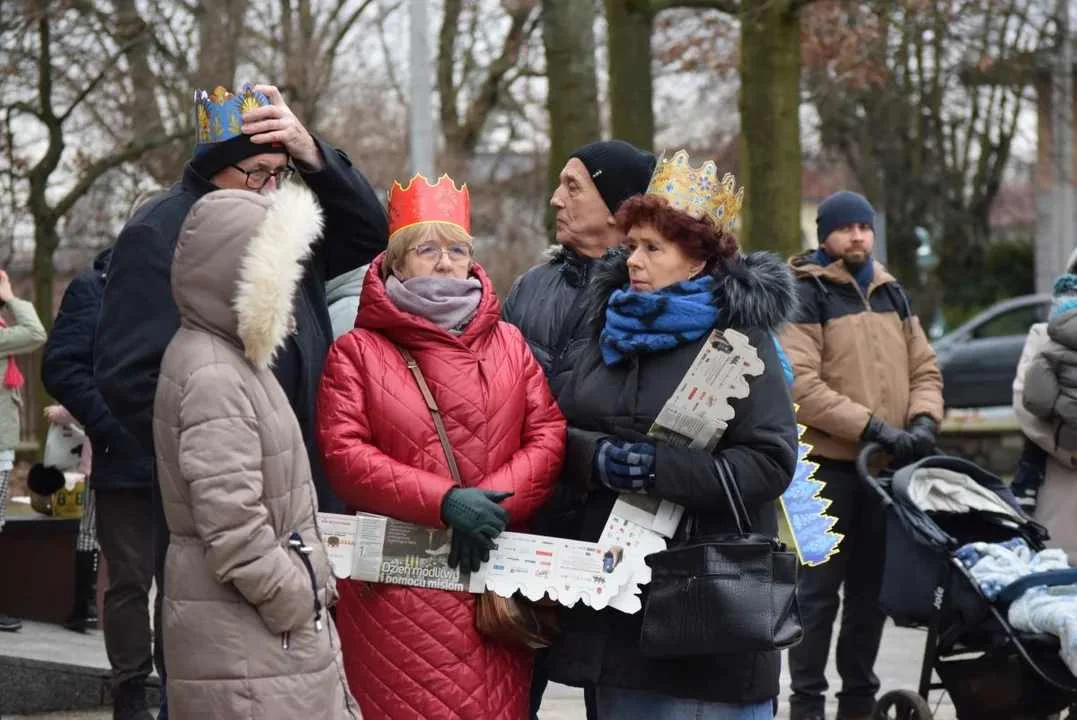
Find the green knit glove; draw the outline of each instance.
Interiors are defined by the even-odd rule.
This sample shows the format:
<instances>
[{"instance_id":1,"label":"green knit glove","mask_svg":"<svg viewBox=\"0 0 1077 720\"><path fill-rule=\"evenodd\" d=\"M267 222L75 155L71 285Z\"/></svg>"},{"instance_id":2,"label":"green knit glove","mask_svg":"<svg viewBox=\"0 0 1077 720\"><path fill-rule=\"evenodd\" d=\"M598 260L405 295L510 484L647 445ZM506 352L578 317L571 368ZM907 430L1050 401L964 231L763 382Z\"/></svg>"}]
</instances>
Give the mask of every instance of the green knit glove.
<instances>
[{"instance_id":1,"label":"green knit glove","mask_svg":"<svg viewBox=\"0 0 1077 720\"><path fill-rule=\"evenodd\" d=\"M443 498L441 509L441 519L456 532L478 541L489 549L493 548L493 539L505 529L509 520L509 512L499 504L514 493L490 491L476 488L452 488Z\"/></svg>"}]
</instances>

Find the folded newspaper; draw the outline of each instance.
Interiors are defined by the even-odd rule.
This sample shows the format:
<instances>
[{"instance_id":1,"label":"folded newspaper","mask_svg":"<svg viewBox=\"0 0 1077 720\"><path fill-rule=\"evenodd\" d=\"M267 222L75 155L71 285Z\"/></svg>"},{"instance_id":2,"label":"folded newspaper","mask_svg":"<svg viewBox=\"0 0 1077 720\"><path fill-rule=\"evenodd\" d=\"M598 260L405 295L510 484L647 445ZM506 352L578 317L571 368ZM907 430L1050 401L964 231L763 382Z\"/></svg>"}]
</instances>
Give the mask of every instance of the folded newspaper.
<instances>
[{"instance_id":1,"label":"folded newspaper","mask_svg":"<svg viewBox=\"0 0 1077 720\"><path fill-rule=\"evenodd\" d=\"M735 414L730 400L747 397L750 391L749 379L761 375L766 367L746 336L734 329L712 332L674 392L664 405L648 433L651 437L674 446L714 450ZM631 549L625 559L632 572L631 580L610 603L611 607L630 613L636 612L641 608L640 587L650 582L650 569L644 562L645 555L666 549L666 539L672 537L684 511L683 506L667 501L631 493L623 493L615 504L600 539L599 544L617 543ZM823 564L836 552L842 536L832 531L836 520L825 512L830 503L819 495L824 483L813 477L816 465L807 459L808 446L800 443L797 467L792 481L780 501L782 516L787 520L798 557L806 566Z\"/></svg>"},{"instance_id":2,"label":"folded newspaper","mask_svg":"<svg viewBox=\"0 0 1077 720\"><path fill-rule=\"evenodd\" d=\"M735 413L729 401L749 395L748 378L763 374L764 364L744 334L732 329L723 332L713 331L670 398L666 402L648 432L649 436L673 446L697 448L713 451ZM616 502L599 540L600 544L617 543L630 548L626 561L632 572L631 580L610 603L611 607L627 613L635 613L641 609L640 587L650 582L651 572L643 559L649 554L663 550L667 547L666 539L672 537L684 513L684 507L672 502L634 493L622 493Z\"/></svg>"},{"instance_id":3,"label":"folded newspaper","mask_svg":"<svg viewBox=\"0 0 1077 720\"><path fill-rule=\"evenodd\" d=\"M623 547L505 531L496 538L496 547L477 572L471 573L448 567L447 561L451 542L451 531L444 528L429 528L378 515L363 513L348 515L318 513L319 526L336 576L374 582L474 593L491 590L506 597L518 591L533 601L545 596L569 607L580 601L596 609L603 609L630 578Z\"/></svg>"}]
</instances>

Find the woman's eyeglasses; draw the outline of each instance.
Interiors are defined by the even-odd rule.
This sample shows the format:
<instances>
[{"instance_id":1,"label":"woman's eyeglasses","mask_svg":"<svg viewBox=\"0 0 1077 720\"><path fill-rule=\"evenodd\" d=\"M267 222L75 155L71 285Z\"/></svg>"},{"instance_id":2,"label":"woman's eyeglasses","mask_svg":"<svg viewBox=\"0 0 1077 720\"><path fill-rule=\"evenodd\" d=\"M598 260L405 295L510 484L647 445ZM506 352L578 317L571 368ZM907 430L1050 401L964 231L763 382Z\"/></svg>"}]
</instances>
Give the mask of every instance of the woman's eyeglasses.
<instances>
[{"instance_id":1,"label":"woman's eyeglasses","mask_svg":"<svg viewBox=\"0 0 1077 720\"><path fill-rule=\"evenodd\" d=\"M442 246L430 243L422 243L408 250L415 253L420 259L430 262L437 262L443 253L447 254L451 262L462 263L470 261L473 253L472 247L466 243L453 243L447 246Z\"/></svg>"},{"instance_id":2,"label":"woman's eyeglasses","mask_svg":"<svg viewBox=\"0 0 1077 720\"><path fill-rule=\"evenodd\" d=\"M237 165L230 166L245 175L245 184L248 189L255 190L262 190L271 178L276 178L279 186L287 181L296 173L296 168L290 165L285 165L272 171L261 168L253 170L247 170Z\"/></svg>"}]
</instances>

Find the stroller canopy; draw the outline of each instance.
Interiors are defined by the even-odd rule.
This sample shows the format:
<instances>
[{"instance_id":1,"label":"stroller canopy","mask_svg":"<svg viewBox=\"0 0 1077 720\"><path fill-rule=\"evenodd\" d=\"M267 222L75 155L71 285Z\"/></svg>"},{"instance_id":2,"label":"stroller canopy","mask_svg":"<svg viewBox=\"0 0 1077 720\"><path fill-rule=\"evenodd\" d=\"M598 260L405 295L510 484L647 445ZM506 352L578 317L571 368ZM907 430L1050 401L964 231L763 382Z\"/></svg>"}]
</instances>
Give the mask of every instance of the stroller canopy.
<instances>
[{"instance_id":1,"label":"stroller canopy","mask_svg":"<svg viewBox=\"0 0 1077 720\"><path fill-rule=\"evenodd\" d=\"M931 456L895 471L891 487L900 520L921 542L939 548L953 544L954 540L928 516L926 512L969 513L995 518L1032 532L1033 537L1040 535L1042 529L1024 514L1011 491L1001 479L967 460L945 456Z\"/></svg>"}]
</instances>

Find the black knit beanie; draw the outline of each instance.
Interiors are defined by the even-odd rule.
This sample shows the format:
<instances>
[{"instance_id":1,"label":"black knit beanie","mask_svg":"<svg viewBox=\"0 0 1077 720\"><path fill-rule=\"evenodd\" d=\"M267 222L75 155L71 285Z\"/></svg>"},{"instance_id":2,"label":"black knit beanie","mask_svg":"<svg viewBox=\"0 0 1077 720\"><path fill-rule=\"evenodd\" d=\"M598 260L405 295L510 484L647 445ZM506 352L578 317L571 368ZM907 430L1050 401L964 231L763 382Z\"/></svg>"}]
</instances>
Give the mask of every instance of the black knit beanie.
<instances>
[{"instance_id":1,"label":"black knit beanie","mask_svg":"<svg viewBox=\"0 0 1077 720\"><path fill-rule=\"evenodd\" d=\"M844 226L855 224L865 224L874 228L875 211L869 201L862 195L849 191L839 191L826 198L819 206L817 212L817 225L818 241L821 246L833 231Z\"/></svg>"},{"instance_id":2,"label":"black knit beanie","mask_svg":"<svg viewBox=\"0 0 1077 720\"><path fill-rule=\"evenodd\" d=\"M268 144L256 144L250 141L250 135L243 134L217 143L203 143L196 146L191 162L192 168L202 177L209 180L219 172L250 157L265 153L285 153L284 146L278 143Z\"/></svg>"},{"instance_id":3,"label":"black knit beanie","mask_svg":"<svg viewBox=\"0 0 1077 720\"><path fill-rule=\"evenodd\" d=\"M655 167L656 159L653 154L641 150L626 142L619 140L595 141L584 146L570 156L578 159L583 163L611 214L616 213L622 203L630 197L645 193Z\"/></svg>"}]
</instances>

